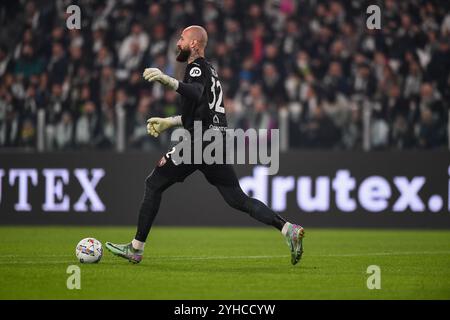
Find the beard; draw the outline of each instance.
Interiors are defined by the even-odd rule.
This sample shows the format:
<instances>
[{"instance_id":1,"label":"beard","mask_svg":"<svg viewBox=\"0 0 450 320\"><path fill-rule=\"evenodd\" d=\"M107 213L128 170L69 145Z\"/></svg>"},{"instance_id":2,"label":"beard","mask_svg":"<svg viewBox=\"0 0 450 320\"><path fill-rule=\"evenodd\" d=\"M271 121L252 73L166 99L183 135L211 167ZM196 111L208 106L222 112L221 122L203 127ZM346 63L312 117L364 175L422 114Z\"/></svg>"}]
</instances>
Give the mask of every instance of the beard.
<instances>
[{"instance_id":1,"label":"beard","mask_svg":"<svg viewBox=\"0 0 450 320\"><path fill-rule=\"evenodd\" d=\"M177 54L176 60L179 62L186 62L191 54L191 50L189 49L179 49L178 56Z\"/></svg>"}]
</instances>

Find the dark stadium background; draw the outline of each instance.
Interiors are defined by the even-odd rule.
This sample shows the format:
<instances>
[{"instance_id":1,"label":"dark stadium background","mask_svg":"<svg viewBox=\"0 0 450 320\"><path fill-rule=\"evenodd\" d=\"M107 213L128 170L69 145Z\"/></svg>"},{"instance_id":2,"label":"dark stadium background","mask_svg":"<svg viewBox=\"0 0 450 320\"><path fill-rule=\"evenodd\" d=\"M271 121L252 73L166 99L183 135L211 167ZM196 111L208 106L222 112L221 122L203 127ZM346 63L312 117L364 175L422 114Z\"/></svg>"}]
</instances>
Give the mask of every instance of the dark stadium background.
<instances>
[{"instance_id":1,"label":"dark stadium background","mask_svg":"<svg viewBox=\"0 0 450 320\"><path fill-rule=\"evenodd\" d=\"M323 212L305 212L296 202L296 188L288 194L287 205L282 214L311 226L450 227L448 111L450 96L450 11L448 1L338 1L291 0L269 1L1 1L0 13L0 224L136 224L138 206L143 194L144 180L169 145L170 131L157 139L147 135L145 125L147 118L154 116L172 116L180 113L176 93L144 81L142 75L144 68L154 66L180 79L185 66L175 62L175 44L182 29L191 24L203 25L210 35L206 56L216 67L221 78L229 128L280 129L281 159L279 177L334 177L338 170L348 170L356 177L358 187L367 177L381 176L389 183L392 195L386 209L373 213L359 203L353 213L343 212L336 207L332 188L329 208ZM229 209L201 175L196 174L181 185L177 185L165 195L157 223L173 225L258 225L246 216ZM78 212L72 207L82 193L73 172L75 168L102 168L106 172L96 189L106 208L101 212ZM63 212L46 212L43 206L47 189L43 170L49 168L68 169L69 180L64 182L63 193L70 197L70 208ZM396 176L425 177L426 182L418 193L424 210L415 211L410 207L393 213L392 208L399 195L393 182ZM14 209L19 197L19 180L12 177L12 169L36 169L37 180L27 179L30 212ZM81 8L81 30L68 30L66 8L73 3ZM381 30L368 30L366 8L373 3L381 8ZM235 166L241 177L253 175L253 166ZM268 203L273 206L272 191L269 185ZM350 195L359 201L356 189Z\"/></svg>"}]
</instances>

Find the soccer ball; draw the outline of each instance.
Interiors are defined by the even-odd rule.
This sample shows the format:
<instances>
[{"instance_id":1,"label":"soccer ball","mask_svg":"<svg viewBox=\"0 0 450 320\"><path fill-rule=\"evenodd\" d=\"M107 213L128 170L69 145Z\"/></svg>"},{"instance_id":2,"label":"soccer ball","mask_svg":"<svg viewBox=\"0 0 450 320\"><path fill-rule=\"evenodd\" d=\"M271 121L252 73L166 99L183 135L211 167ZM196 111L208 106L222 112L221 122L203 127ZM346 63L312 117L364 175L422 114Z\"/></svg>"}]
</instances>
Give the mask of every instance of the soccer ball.
<instances>
[{"instance_id":1,"label":"soccer ball","mask_svg":"<svg viewBox=\"0 0 450 320\"><path fill-rule=\"evenodd\" d=\"M98 263L102 257L103 251L101 242L94 238L84 238L77 244L76 249L76 256L78 260L82 263Z\"/></svg>"}]
</instances>

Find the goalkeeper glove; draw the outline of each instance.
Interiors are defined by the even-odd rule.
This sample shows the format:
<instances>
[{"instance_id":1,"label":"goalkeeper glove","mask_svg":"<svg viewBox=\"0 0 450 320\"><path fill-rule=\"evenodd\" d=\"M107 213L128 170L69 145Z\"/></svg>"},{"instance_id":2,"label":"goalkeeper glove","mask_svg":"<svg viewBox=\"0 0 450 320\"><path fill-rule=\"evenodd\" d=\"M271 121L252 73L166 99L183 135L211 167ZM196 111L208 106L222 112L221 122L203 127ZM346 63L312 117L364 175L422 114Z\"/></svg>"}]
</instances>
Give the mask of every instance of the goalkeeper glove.
<instances>
[{"instance_id":1,"label":"goalkeeper glove","mask_svg":"<svg viewBox=\"0 0 450 320\"><path fill-rule=\"evenodd\" d=\"M181 116L174 116L176 117L171 117L163 118L153 117L147 120L147 133L152 136L157 137L162 132L174 126L178 126L182 125Z\"/></svg>"},{"instance_id":2,"label":"goalkeeper glove","mask_svg":"<svg viewBox=\"0 0 450 320\"><path fill-rule=\"evenodd\" d=\"M143 76L148 82L157 81L166 86L174 90L178 90L178 80L175 79L165 74L160 70L157 68L146 68L143 73Z\"/></svg>"}]
</instances>

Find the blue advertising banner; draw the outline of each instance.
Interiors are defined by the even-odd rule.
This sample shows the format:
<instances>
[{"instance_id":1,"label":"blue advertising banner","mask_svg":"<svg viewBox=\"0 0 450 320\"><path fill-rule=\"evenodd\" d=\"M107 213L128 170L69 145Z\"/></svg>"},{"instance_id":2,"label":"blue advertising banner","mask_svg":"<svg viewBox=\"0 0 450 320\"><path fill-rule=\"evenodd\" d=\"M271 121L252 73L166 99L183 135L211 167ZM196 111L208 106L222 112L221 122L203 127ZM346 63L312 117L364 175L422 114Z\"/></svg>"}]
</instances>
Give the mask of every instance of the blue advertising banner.
<instances>
[{"instance_id":1,"label":"blue advertising banner","mask_svg":"<svg viewBox=\"0 0 450 320\"><path fill-rule=\"evenodd\" d=\"M322 227L450 228L450 152L311 152L292 152L280 154L279 172L269 176L267 167L259 165L235 165L241 186L246 193L261 200L281 215L306 226ZM137 220L139 206L144 192L144 181L163 154L98 152L84 153L45 153L41 154L0 153L0 224L116 225L134 225ZM164 193L156 224L167 225L258 226L261 224L247 215L229 207L214 186L210 185L201 173L195 172L182 183L177 183Z\"/></svg>"}]
</instances>

